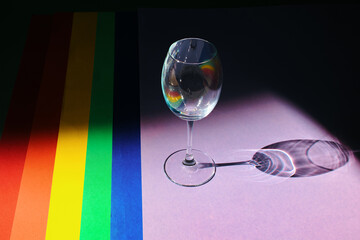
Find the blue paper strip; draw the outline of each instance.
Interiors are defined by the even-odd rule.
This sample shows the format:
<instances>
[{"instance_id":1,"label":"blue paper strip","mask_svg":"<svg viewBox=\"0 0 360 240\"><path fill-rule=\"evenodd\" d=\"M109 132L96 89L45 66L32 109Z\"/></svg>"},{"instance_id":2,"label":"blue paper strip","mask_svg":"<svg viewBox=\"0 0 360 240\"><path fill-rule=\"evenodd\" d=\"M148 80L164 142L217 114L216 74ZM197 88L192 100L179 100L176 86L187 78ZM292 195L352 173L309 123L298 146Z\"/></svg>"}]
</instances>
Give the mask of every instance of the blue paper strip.
<instances>
[{"instance_id":1,"label":"blue paper strip","mask_svg":"<svg viewBox=\"0 0 360 240\"><path fill-rule=\"evenodd\" d=\"M112 171L112 188L111 211L111 239L143 239L142 218L142 199L141 176L140 124L139 76L138 73L138 53L137 12L133 11L117 13L115 17L115 52L114 87L113 144Z\"/></svg>"}]
</instances>

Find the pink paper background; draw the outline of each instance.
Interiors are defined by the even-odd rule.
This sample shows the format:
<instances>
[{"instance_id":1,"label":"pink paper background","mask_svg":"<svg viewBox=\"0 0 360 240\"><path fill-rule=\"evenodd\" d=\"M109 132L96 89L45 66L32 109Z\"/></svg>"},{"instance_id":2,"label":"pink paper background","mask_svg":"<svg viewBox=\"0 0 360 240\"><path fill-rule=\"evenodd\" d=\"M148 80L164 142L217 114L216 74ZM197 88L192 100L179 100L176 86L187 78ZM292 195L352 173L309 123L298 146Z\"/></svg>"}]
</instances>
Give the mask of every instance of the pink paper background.
<instances>
[{"instance_id":1,"label":"pink paper background","mask_svg":"<svg viewBox=\"0 0 360 240\"><path fill-rule=\"evenodd\" d=\"M177 150L186 146L186 124L169 111L165 114L151 117L142 115L141 122L142 188L143 194L143 232L145 240L165 240L234 239L360 239L360 164L352 155L348 164L334 171L313 177L293 178L282 178L267 175L247 166L219 167L215 176L208 184L194 188L181 187L169 181L163 171L163 164L168 155ZM217 163L244 160L239 158L236 151L243 149L257 149L273 143L286 140L301 139L337 140L321 126L294 105L271 93L266 93L228 102L220 102L213 112L206 118L194 124L194 148L200 149L212 156Z\"/></svg>"}]
</instances>

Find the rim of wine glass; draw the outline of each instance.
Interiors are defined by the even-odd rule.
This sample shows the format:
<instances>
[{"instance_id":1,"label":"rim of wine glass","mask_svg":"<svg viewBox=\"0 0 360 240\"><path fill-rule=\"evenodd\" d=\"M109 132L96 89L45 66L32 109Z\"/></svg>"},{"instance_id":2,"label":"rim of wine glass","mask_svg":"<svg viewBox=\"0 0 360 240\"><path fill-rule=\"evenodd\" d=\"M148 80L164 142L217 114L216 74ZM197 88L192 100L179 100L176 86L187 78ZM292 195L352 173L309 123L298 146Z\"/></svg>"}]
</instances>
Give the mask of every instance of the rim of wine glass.
<instances>
[{"instance_id":1,"label":"rim of wine glass","mask_svg":"<svg viewBox=\"0 0 360 240\"><path fill-rule=\"evenodd\" d=\"M188 38L183 38L176 41L171 44L168 51L169 56L177 62L185 64L194 65L203 64L212 60L216 57L218 53L217 49L214 44L207 40L201 38L195 37L186 37ZM211 58L209 58L204 61L192 63L190 62L185 62L177 59L170 53L170 49L177 43L186 40L191 40L189 39L194 39L199 40L205 42L209 44L215 49L214 53Z\"/></svg>"}]
</instances>

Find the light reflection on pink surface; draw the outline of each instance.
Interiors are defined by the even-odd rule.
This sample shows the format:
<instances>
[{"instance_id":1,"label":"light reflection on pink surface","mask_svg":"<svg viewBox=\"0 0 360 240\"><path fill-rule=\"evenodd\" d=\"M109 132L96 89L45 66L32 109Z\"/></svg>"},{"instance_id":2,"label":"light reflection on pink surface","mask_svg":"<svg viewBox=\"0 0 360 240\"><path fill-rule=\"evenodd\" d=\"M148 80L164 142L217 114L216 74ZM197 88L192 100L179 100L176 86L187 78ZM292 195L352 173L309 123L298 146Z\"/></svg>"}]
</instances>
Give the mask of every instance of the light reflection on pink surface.
<instances>
[{"instance_id":1,"label":"light reflection on pink surface","mask_svg":"<svg viewBox=\"0 0 360 240\"><path fill-rule=\"evenodd\" d=\"M258 171L253 171L244 166L219 167L215 176L208 184L197 188L186 188L177 186L168 180L163 171L163 162L169 154L186 146L186 123L173 116L170 112L166 115L154 119L142 118L141 125L142 170L143 186L143 217L144 239L300 239L358 239L360 218L360 170L359 163L351 156L348 164L326 174L301 178L286 178L279 181L280 177L273 176L254 182L254 175L261 176ZM244 149L258 149L274 143L297 139L317 139L337 142L337 139L304 113L288 102L271 94L264 94L226 104L219 102L218 106L207 118L195 123L194 134L194 148L201 149L213 157L216 163L224 163L238 161L238 152Z\"/></svg>"}]
</instances>

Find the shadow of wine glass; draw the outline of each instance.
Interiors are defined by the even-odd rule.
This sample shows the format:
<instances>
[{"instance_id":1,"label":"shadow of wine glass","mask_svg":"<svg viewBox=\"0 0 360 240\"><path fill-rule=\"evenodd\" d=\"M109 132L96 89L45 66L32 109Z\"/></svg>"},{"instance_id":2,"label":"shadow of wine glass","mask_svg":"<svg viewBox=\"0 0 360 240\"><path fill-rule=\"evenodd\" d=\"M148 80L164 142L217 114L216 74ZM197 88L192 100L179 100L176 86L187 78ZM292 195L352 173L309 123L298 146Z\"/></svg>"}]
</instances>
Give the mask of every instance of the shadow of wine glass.
<instances>
[{"instance_id":1,"label":"shadow of wine glass","mask_svg":"<svg viewBox=\"0 0 360 240\"><path fill-rule=\"evenodd\" d=\"M300 139L298 140L292 140L275 143L264 147L261 149L277 149L286 152L290 157L295 168L295 173L290 177L306 177L319 175L333 171L343 166L349 162L350 150L346 147L339 143L331 141L321 140ZM253 156L253 160L260 165L255 167L261 171L274 175L281 176L281 167L278 175L276 171L268 171L272 168L280 168L277 166L273 166L274 162L271 156L259 152Z\"/></svg>"},{"instance_id":2,"label":"shadow of wine glass","mask_svg":"<svg viewBox=\"0 0 360 240\"><path fill-rule=\"evenodd\" d=\"M250 160L242 161L220 163L216 163L216 167L221 167L243 165L247 165L252 166L258 170L269 175L288 178L291 177L309 177L327 173L335 170L343 166L349 162L350 150L342 144L336 142L323 140L301 139L278 142L268 145L258 150L240 150L236 151L234 157L244 159L244 155L254 154ZM201 167L207 167L206 165Z\"/></svg>"}]
</instances>

